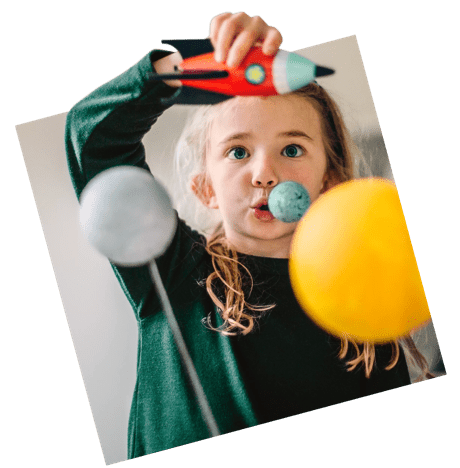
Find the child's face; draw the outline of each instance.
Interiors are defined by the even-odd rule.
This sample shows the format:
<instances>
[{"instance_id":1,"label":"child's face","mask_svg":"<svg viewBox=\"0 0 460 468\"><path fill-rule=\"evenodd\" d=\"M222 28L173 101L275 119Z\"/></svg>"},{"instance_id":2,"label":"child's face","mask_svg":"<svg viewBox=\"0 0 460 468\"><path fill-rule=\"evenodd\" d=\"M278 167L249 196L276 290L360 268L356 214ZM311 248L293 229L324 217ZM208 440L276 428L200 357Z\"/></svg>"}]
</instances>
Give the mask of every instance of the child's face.
<instances>
[{"instance_id":1,"label":"child's face","mask_svg":"<svg viewBox=\"0 0 460 468\"><path fill-rule=\"evenodd\" d=\"M206 191L205 202L210 208L219 209L222 215L226 236L236 249L243 253L255 255L288 258L292 236L297 223L284 223L257 209L261 202L266 203L270 192L277 184L289 180L303 184L307 188L313 202L319 196L326 178L326 155L323 143L319 116L311 104L300 97L291 95L266 98L236 98L226 103L211 125L210 136L206 157L209 184Z\"/></svg>"}]
</instances>

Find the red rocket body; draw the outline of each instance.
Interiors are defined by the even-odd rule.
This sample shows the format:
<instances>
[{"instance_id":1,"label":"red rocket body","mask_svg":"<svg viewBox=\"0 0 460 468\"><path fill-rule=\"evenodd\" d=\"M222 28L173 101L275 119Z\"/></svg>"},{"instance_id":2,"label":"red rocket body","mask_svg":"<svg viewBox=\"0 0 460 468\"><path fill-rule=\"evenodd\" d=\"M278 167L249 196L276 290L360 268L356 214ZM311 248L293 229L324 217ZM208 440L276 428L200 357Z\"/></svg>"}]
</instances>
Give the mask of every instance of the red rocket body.
<instances>
[{"instance_id":1,"label":"red rocket body","mask_svg":"<svg viewBox=\"0 0 460 468\"><path fill-rule=\"evenodd\" d=\"M228 72L227 78L219 78L199 81L183 79L181 81L183 85L191 87L233 96L238 95L246 96L257 95L276 95L278 93L273 83L272 69L274 57L265 55L260 48L253 48L239 66L235 68L230 68L224 63L217 63L214 58L214 53L209 53L185 59L181 65L184 75L189 71L203 70L201 71L214 71L219 70ZM249 81L246 76L247 70L254 65L254 75L260 70L259 77L262 72L265 76L256 84Z\"/></svg>"}]
</instances>

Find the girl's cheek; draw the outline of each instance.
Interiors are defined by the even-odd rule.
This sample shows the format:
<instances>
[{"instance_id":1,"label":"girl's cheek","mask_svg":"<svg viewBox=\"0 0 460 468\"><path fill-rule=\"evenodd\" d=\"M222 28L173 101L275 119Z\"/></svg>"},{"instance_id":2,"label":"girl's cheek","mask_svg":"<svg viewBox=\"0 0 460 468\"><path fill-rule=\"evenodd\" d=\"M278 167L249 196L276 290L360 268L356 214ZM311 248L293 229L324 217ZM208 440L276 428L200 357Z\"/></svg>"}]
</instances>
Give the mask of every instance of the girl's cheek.
<instances>
[{"instance_id":1,"label":"girl's cheek","mask_svg":"<svg viewBox=\"0 0 460 468\"><path fill-rule=\"evenodd\" d=\"M306 187L309 193L311 200L313 201L317 199L321 193L321 190L323 185L322 181L320 182L319 182L304 184Z\"/></svg>"}]
</instances>

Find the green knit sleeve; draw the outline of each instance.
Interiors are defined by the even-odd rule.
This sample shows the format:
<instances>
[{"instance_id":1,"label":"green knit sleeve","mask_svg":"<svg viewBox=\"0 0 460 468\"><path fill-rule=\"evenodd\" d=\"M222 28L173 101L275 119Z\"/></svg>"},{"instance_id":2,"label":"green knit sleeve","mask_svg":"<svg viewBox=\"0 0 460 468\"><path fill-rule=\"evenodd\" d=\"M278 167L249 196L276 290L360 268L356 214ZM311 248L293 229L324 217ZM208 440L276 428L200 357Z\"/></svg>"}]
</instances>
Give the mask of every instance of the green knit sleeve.
<instances>
[{"instance_id":1,"label":"green knit sleeve","mask_svg":"<svg viewBox=\"0 0 460 468\"><path fill-rule=\"evenodd\" d=\"M161 81L148 80L153 71L152 63L170 53L165 51L153 51L147 55L138 63L119 76L95 90L72 108L67 115L65 133L65 144L69 171L76 194L79 199L86 184L99 173L109 168L121 165L134 165L149 170L145 158L145 150L141 140L165 109L173 105L180 90L168 86ZM119 282L138 318L145 302L152 290L152 283L147 266L123 268L112 265ZM164 272L169 271L168 265L164 264Z\"/></svg>"}]
</instances>

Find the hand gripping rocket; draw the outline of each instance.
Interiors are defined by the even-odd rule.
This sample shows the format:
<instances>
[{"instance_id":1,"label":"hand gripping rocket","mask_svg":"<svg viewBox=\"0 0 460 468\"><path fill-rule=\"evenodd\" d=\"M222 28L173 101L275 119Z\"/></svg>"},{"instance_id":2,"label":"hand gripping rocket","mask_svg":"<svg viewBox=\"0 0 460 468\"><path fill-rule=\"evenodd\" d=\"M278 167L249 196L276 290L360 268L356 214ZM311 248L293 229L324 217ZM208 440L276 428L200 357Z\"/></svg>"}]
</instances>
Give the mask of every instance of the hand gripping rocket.
<instances>
[{"instance_id":1,"label":"hand gripping rocket","mask_svg":"<svg viewBox=\"0 0 460 468\"><path fill-rule=\"evenodd\" d=\"M197 40L163 40L162 43L171 45L179 51L183 59L180 67L176 73L166 74L154 74L151 79L156 80L179 79L182 83L181 93L176 100L176 104L215 104L226 100L234 96L268 96L289 93L307 85L316 78L333 74L335 70L317 65L306 58L297 54L280 49L275 56L265 55L260 47L253 47L239 66L231 69L224 63L217 63L214 58L214 49L209 39Z\"/></svg>"}]
</instances>

